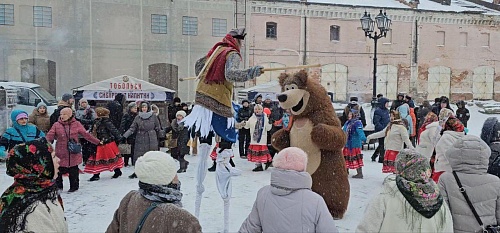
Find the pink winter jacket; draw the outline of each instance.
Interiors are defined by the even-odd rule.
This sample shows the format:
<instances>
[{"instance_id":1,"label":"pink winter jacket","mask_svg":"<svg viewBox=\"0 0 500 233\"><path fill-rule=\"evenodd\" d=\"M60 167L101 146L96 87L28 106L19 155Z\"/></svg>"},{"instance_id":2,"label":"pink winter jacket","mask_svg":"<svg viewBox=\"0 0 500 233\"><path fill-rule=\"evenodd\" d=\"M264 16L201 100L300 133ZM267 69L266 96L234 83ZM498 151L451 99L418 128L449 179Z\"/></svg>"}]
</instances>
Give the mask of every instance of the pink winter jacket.
<instances>
[{"instance_id":1,"label":"pink winter jacket","mask_svg":"<svg viewBox=\"0 0 500 233\"><path fill-rule=\"evenodd\" d=\"M86 131L82 124L73 117L69 121L64 121L60 120L54 124L47 134L46 139L51 143L56 139L56 150L55 148L56 155L60 160L60 167L71 167L79 165L82 161L82 154L70 154L67 147L68 141L68 136L75 141L79 142L79 136L81 136L90 142L94 144L99 144L100 140L96 138Z\"/></svg>"}]
</instances>

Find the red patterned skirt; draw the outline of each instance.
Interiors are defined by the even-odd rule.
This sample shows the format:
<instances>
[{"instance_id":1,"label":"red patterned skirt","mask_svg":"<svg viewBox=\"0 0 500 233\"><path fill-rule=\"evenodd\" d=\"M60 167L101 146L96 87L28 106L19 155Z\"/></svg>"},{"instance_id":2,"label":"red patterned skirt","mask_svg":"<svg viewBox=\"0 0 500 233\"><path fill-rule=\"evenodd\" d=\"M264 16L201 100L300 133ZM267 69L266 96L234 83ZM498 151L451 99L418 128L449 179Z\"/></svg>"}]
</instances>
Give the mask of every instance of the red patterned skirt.
<instances>
[{"instance_id":1,"label":"red patterned skirt","mask_svg":"<svg viewBox=\"0 0 500 233\"><path fill-rule=\"evenodd\" d=\"M347 169L356 169L360 168L364 166L363 161L363 155L361 151L361 148L352 148L350 149L344 146L343 153L345 160Z\"/></svg>"},{"instance_id":2,"label":"red patterned skirt","mask_svg":"<svg viewBox=\"0 0 500 233\"><path fill-rule=\"evenodd\" d=\"M216 145L213 149L210 155L210 157L214 162L217 158L217 151L219 148L219 143L216 143ZM232 158L235 156L233 155L230 157Z\"/></svg>"},{"instance_id":3,"label":"red patterned skirt","mask_svg":"<svg viewBox=\"0 0 500 233\"><path fill-rule=\"evenodd\" d=\"M267 145L254 145L250 144L248 149L247 156L248 161L258 163L264 163L271 162L272 158L268 149Z\"/></svg>"},{"instance_id":4,"label":"red patterned skirt","mask_svg":"<svg viewBox=\"0 0 500 233\"><path fill-rule=\"evenodd\" d=\"M395 171L395 160L397 156L399 153L398 151L388 150L385 151L385 152L382 171L384 173L394 173Z\"/></svg>"},{"instance_id":5,"label":"red patterned skirt","mask_svg":"<svg viewBox=\"0 0 500 233\"><path fill-rule=\"evenodd\" d=\"M111 142L104 145L97 146L97 150L96 154L92 155L87 162L84 171L86 173L95 174L100 173L106 171L114 171L114 169L121 168L124 166L124 162L122 156L120 155L118 147L115 142Z\"/></svg>"}]
</instances>

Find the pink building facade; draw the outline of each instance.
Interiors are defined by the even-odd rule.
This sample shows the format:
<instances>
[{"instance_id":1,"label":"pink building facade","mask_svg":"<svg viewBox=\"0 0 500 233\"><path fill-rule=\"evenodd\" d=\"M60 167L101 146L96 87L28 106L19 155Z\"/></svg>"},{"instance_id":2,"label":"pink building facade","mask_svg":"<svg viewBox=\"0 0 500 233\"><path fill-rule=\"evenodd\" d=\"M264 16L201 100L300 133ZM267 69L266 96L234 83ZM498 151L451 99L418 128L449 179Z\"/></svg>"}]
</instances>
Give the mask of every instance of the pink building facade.
<instances>
[{"instance_id":1,"label":"pink building facade","mask_svg":"<svg viewBox=\"0 0 500 233\"><path fill-rule=\"evenodd\" d=\"M413 8L402 1L393 1L402 7L386 8L387 14L392 20L392 29L387 36L378 41L377 91L392 99L399 93L406 93L416 98L433 99L442 95L450 96L452 100L489 99L500 100L500 31L500 12L493 10L482 12L453 12L457 6L442 6L436 3L442 10L436 10ZM262 65L266 67L292 66L299 64L322 64L321 69L310 69L311 75L319 80L327 89L335 94L335 99L339 101L347 100L351 96L358 96L367 103L372 97L373 59L374 41L365 37L359 21L365 10L374 16L379 13L380 7L372 6L350 6L339 4L325 4L288 1L252 1L249 7L249 32L246 43L246 52L249 65ZM279 72L269 72L257 80L255 84L268 82L277 78Z\"/></svg>"}]
</instances>

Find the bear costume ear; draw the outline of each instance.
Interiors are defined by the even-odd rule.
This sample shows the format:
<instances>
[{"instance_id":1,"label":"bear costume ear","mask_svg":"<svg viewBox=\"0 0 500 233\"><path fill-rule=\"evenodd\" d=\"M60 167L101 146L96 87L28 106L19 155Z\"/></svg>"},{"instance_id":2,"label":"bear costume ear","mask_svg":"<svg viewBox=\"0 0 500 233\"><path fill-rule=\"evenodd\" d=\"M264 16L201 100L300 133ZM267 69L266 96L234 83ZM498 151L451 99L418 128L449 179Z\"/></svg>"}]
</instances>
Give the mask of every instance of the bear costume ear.
<instances>
[{"instance_id":1,"label":"bear costume ear","mask_svg":"<svg viewBox=\"0 0 500 233\"><path fill-rule=\"evenodd\" d=\"M278 79L279 79L279 82L280 86L284 87L285 85L285 83L286 79L290 76L286 73L281 73Z\"/></svg>"},{"instance_id":2,"label":"bear costume ear","mask_svg":"<svg viewBox=\"0 0 500 233\"><path fill-rule=\"evenodd\" d=\"M297 85L300 87L298 88L306 86L307 81L308 77L308 76L307 72L303 69L295 73L295 77L298 82L297 81Z\"/></svg>"}]
</instances>

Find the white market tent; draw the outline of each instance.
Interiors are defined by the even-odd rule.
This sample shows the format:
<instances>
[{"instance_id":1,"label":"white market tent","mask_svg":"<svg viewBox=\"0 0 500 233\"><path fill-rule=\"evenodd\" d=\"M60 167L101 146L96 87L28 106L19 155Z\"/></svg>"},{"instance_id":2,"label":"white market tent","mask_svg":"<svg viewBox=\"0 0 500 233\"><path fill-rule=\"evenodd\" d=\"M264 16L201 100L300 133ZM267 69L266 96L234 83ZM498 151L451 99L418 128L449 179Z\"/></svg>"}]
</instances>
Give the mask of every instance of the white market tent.
<instances>
[{"instance_id":1,"label":"white market tent","mask_svg":"<svg viewBox=\"0 0 500 233\"><path fill-rule=\"evenodd\" d=\"M128 101L146 100L149 101L172 101L175 91L149 82L126 75L121 75L119 76L101 81L73 89L75 96L89 100L113 100L115 95L119 93L125 94Z\"/></svg>"}]
</instances>

